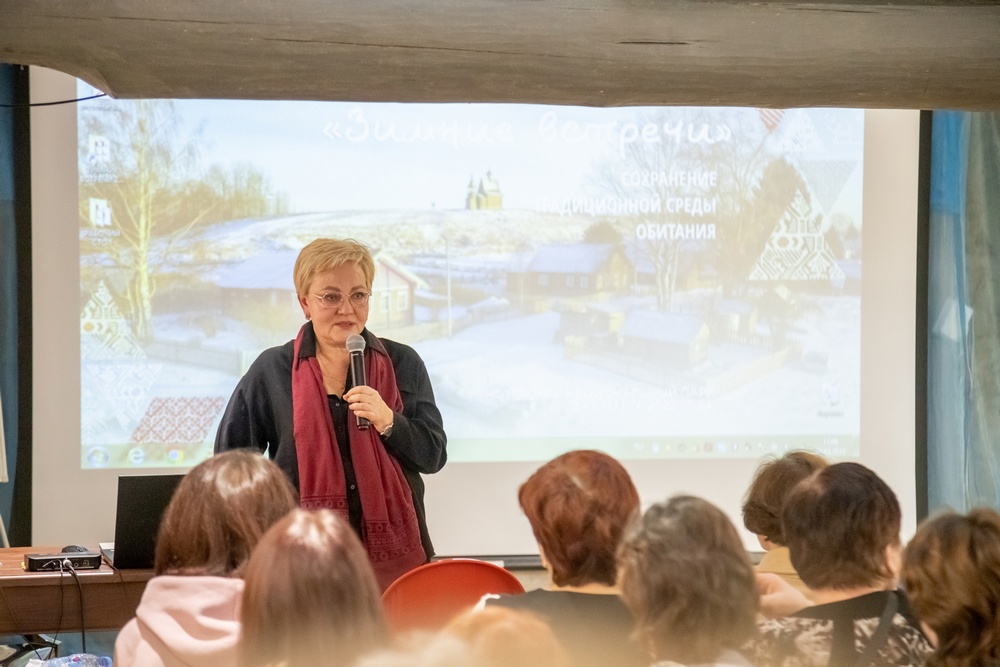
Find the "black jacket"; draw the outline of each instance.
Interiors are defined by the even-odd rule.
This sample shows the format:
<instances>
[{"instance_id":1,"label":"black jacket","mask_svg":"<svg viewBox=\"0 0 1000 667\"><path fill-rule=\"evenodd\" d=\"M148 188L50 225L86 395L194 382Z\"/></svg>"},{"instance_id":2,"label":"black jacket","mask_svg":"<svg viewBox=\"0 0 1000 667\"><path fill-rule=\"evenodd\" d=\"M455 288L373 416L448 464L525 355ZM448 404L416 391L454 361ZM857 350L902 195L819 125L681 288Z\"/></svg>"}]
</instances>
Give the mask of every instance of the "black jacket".
<instances>
[{"instance_id":1,"label":"black jacket","mask_svg":"<svg viewBox=\"0 0 1000 667\"><path fill-rule=\"evenodd\" d=\"M238 384L222 417L215 443L215 453L238 448L253 448L266 453L288 475L295 488L299 488L298 467L293 430L291 375L294 340L262 352ZM424 505L424 484L420 475L438 472L446 462L446 438L440 413L435 403L429 376L421 358L412 347L386 339L379 339L391 358L404 411L395 414L392 433L382 440L387 452L397 459L409 484L420 529L422 543L428 560L434 553L427 529ZM347 404L336 407L337 401L331 397L331 409L339 442L346 442ZM348 481L348 505L359 511L360 503L356 490L350 488L353 471L348 452L341 452ZM366 329L361 334L370 342L374 336ZM360 516L351 515L352 524L360 520Z\"/></svg>"}]
</instances>

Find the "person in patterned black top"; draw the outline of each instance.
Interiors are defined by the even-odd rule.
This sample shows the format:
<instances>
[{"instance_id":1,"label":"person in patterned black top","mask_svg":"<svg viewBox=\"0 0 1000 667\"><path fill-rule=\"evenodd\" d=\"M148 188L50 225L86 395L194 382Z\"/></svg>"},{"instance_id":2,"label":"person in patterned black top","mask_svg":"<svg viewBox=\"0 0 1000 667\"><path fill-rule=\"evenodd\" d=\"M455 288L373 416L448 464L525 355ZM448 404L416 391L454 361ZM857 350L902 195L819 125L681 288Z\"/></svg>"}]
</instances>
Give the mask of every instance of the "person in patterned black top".
<instances>
[{"instance_id":1,"label":"person in patterned black top","mask_svg":"<svg viewBox=\"0 0 1000 667\"><path fill-rule=\"evenodd\" d=\"M811 591L814 604L786 617L764 620L758 624L759 636L744 649L749 660L761 667L866 667L882 665L921 667L933 650L902 592L895 589L901 556L900 531L902 514L894 493L875 473L858 463L839 463L818 471L798 484L789 495L782 512L782 527L794 568Z\"/></svg>"}]
</instances>

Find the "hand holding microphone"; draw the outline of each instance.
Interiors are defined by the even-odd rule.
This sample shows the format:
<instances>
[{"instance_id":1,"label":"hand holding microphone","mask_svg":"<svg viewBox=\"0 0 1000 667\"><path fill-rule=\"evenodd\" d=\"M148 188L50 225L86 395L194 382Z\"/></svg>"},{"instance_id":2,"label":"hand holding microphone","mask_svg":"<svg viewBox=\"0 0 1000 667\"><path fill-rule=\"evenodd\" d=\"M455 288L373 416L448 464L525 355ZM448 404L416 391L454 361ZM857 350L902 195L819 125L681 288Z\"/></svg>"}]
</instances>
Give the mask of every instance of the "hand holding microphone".
<instances>
[{"instance_id":1,"label":"hand holding microphone","mask_svg":"<svg viewBox=\"0 0 1000 667\"><path fill-rule=\"evenodd\" d=\"M346 344L350 359L350 371L353 388L344 394L344 399L348 401L350 409L355 413L357 427L362 431L373 425L382 437L386 438L391 434L395 419L395 414L377 391L367 385L364 357L365 340L359 335L348 336Z\"/></svg>"},{"instance_id":2,"label":"hand holding microphone","mask_svg":"<svg viewBox=\"0 0 1000 667\"><path fill-rule=\"evenodd\" d=\"M352 384L355 388L360 386L367 385L366 372L364 361L364 351L366 344L364 338L357 334L353 334L346 339L346 347L349 353L350 359L350 371ZM357 427L361 430L366 430L369 426L369 420L356 414L356 421Z\"/></svg>"}]
</instances>

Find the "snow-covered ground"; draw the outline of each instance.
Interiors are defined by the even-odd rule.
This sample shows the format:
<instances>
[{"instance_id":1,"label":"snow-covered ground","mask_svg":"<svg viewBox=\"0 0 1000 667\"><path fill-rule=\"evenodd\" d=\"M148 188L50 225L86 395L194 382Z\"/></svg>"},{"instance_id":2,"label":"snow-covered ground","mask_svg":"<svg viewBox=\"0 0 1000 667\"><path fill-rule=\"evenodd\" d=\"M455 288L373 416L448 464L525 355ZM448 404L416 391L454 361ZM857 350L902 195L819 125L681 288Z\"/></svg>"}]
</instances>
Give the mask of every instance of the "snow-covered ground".
<instances>
[{"instance_id":1,"label":"snow-covered ground","mask_svg":"<svg viewBox=\"0 0 1000 667\"><path fill-rule=\"evenodd\" d=\"M452 339L425 340L414 344L429 369L452 447L453 460L475 457L476 442L509 440L558 441L564 446L575 441L665 438L686 435L699 439L756 438L774 436L847 436L858 434L860 410L860 317L857 298L819 298L820 309L806 316L802 323L822 332L829 341L827 372L806 369L800 363L789 363L727 393L708 398L684 397L679 389L658 387L566 357L563 345L555 340L560 318L557 313L545 313L478 325L456 332ZM134 397L129 423L141 417L144 405L159 397L221 396L228 400L239 375L155 358L138 364L158 370L150 385ZM130 424L121 423L122 406L103 404L108 392L84 388L85 421L94 426L85 433L90 444L127 440ZM214 337L200 342L202 348L258 350L254 338L241 334L238 323L223 321ZM186 340L182 320L164 319L157 323L164 339ZM717 352L712 361L738 363L742 355ZM205 443L214 438L214 425Z\"/></svg>"}]
</instances>

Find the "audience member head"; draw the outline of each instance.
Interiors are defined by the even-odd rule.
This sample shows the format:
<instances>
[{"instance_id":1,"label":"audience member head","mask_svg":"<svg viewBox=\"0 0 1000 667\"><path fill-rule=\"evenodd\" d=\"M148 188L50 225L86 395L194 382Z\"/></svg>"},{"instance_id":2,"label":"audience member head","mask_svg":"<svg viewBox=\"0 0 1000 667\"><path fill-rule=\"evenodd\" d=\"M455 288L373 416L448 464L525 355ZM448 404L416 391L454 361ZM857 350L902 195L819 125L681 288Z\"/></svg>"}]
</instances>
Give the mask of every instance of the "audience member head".
<instances>
[{"instance_id":1,"label":"audience member head","mask_svg":"<svg viewBox=\"0 0 1000 667\"><path fill-rule=\"evenodd\" d=\"M483 667L569 667L569 657L548 624L530 612L495 606L488 606L480 610L471 610L459 615L446 626L444 632L465 642L470 647L473 658L472 664Z\"/></svg>"},{"instance_id":2,"label":"audience member head","mask_svg":"<svg viewBox=\"0 0 1000 667\"><path fill-rule=\"evenodd\" d=\"M239 576L255 545L267 529L296 506L296 494L287 477L275 464L259 453L249 450L232 450L214 456L197 465L184 476L164 514L158 533L155 557L155 574L229 576Z\"/></svg>"},{"instance_id":3,"label":"audience member head","mask_svg":"<svg viewBox=\"0 0 1000 667\"><path fill-rule=\"evenodd\" d=\"M792 564L806 586L814 590L849 590L863 588L888 588L894 584L900 542L901 512L895 493L873 471L857 463L849 462L831 465L816 472L798 484L787 497L782 513L782 533L790 552Z\"/></svg>"},{"instance_id":4,"label":"audience member head","mask_svg":"<svg viewBox=\"0 0 1000 667\"><path fill-rule=\"evenodd\" d=\"M921 621L931 630L936 650L928 664L940 667L959 667L994 664L1000 657L1000 517L994 509L978 508L964 515L949 512L924 521L905 550L902 572L902 579L913 607Z\"/></svg>"},{"instance_id":5,"label":"audience member head","mask_svg":"<svg viewBox=\"0 0 1000 667\"><path fill-rule=\"evenodd\" d=\"M360 656L385 644L388 636L378 585L363 546L347 522L328 510L313 512L295 510L271 528L260 541L246 567L242 611L241 664L249 667L280 664L285 667L344 666L352 664Z\"/></svg>"},{"instance_id":6,"label":"audience member head","mask_svg":"<svg viewBox=\"0 0 1000 667\"><path fill-rule=\"evenodd\" d=\"M457 616L442 631L432 634L416 633L401 637L401 645L394 649L371 654L359 662L358 667L569 667L570 659L548 624L530 612L495 606L487 606L482 609L470 610Z\"/></svg>"},{"instance_id":7,"label":"audience member head","mask_svg":"<svg viewBox=\"0 0 1000 667\"><path fill-rule=\"evenodd\" d=\"M758 467L753 480L747 492L742 508L743 521L746 528L756 535L765 549L775 546L784 546L785 542L781 527L781 512L785 499L795 485L816 471L827 466L828 462L822 456L804 451L792 451L779 458L768 459Z\"/></svg>"},{"instance_id":8,"label":"audience member head","mask_svg":"<svg viewBox=\"0 0 1000 667\"><path fill-rule=\"evenodd\" d=\"M675 496L666 502L652 506L628 532L619 551L621 595L635 618L639 637L657 660L668 660L684 664L711 663L725 650L739 648L755 634L758 597L752 566L735 528L723 512L705 500L689 496Z\"/></svg>"},{"instance_id":9,"label":"audience member head","mask_svg":"<svg viewBox=\"0 0 1000 667\"><path fill-rule=\"evenodd\" d=\"M584 450L566 453L543 465L519 489L519 502L531 525L544 559L552 573L553 582L558 586L577 586L593 583L614 586L616 573L615 555L623 530L639 510L639 497L630 477L620 463L606 454L596 451Z\"/></svg>"}]
</instances>

